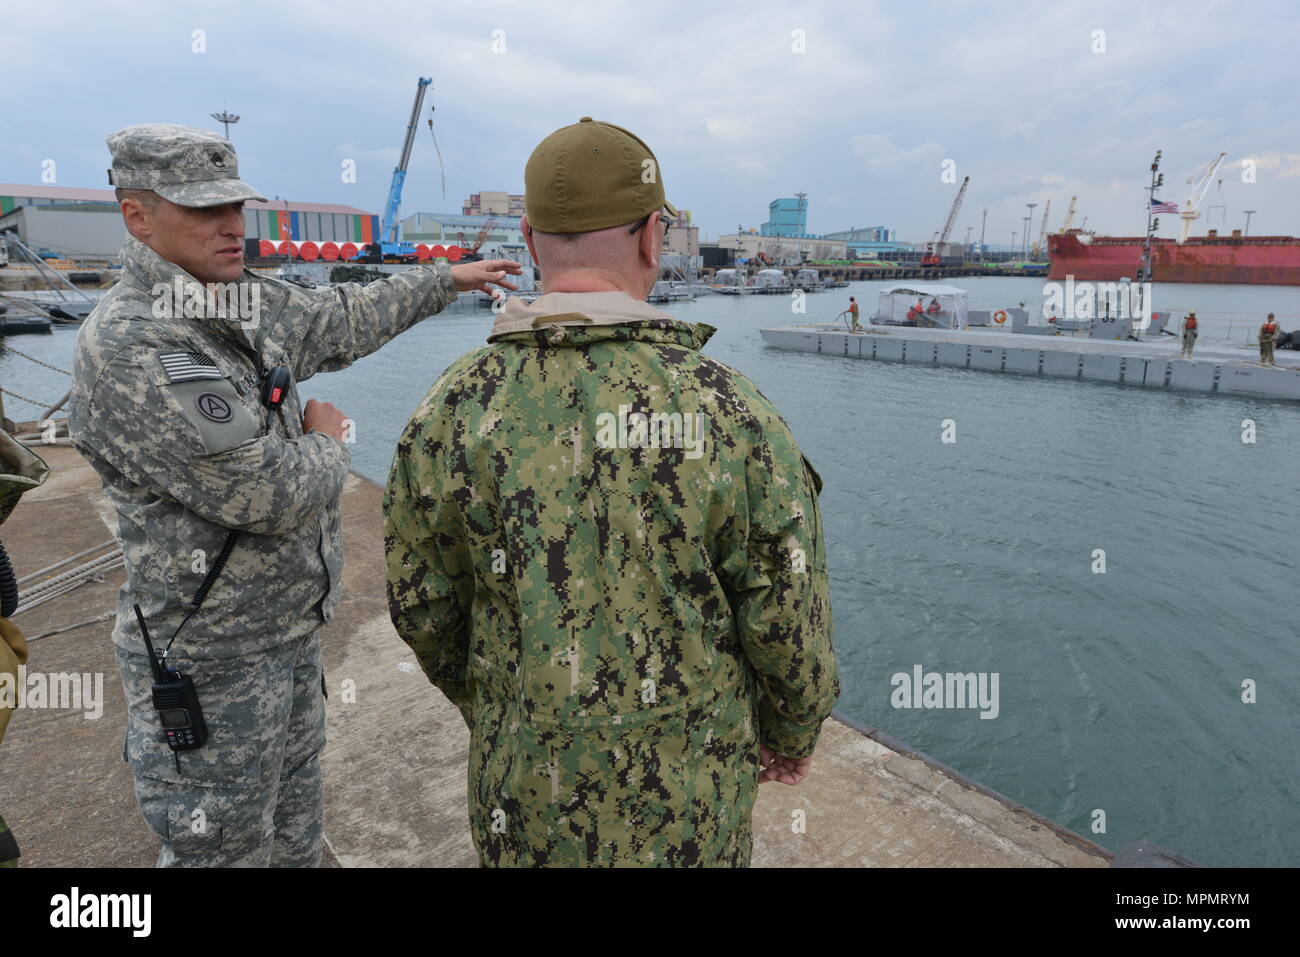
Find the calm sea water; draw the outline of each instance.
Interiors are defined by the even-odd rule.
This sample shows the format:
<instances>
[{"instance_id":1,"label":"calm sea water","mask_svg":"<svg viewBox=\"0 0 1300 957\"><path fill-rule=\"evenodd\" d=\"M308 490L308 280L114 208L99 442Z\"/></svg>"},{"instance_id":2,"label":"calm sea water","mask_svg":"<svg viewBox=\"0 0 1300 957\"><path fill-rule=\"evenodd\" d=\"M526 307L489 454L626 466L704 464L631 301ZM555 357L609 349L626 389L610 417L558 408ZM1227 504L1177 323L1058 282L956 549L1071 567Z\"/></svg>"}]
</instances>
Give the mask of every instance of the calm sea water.
<instances>
[{"instance_id":1,"label":"calm sea water","mask_svg":"<svg viewBox=\"0 0 1300 957\"><path fill-rule=\"evenodd\" d=\"M1300 865L1300 839L1292 820L1300 791L1300 484L1300 410L1294 404L953 369L923 368L782 351L764 346L758 331L763 326L831 318L854 293L870 312L879 283L809 296L807 315L793 316L784 297L710 297L670 307L675 316L719 327L704 352L750 375L781 410L826 483L822 500L844 691L838 708L1114 850L1136 839L1154 841L1208 865ZM305 382L302 395L334 402L357 422L354 468L382 483L406 418L447 364L484 341L491 323L488 310L465 309L428 320L352 368ZM1198 310L1206 336L1241 339L1264 311L1275 310L1287 330L1299 324L1300 288L1171 286L1157 288L1156 309ZM976 709L901 709L891 706L892 675L924 671L998 674L998 717L983 720ZM975 309L1041 302L1042 280L986 278L961 282ZM61 395L68 379L12 356L0 356L0 383L43 401ZM67 369L75 330L61 328L52 336L14 339L16 346ZM1256 422L1257 442L1242 443L1242 419ZM956 442L940 441L945 419L955 420ZM7 399L10 417L33 414L27 406ZM1105 549L1105 574L1093 573L1095 549ZM1241 700L1247 682L1257 687L1255 704ZM1105 833L1092 831L1104 813Z\"/></svg>"}]
</instances>

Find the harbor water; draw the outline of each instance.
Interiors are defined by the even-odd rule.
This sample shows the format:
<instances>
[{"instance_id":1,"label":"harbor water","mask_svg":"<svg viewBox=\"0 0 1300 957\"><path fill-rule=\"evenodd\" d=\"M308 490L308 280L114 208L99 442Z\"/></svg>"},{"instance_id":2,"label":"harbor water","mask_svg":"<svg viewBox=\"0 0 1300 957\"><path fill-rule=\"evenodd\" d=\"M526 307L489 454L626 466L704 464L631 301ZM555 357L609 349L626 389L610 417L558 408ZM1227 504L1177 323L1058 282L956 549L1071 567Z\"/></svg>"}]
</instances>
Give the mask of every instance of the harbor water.
<instances>
[{"instance_id":1,"label":"harbor water","mask_svg":"<svg viewBox=\"0 0 1300 957\"><path fill-rule=\"evenodd\" d=\"M765 326L831 320L854 294L869 316L881 283L858 283L807 297L807 313L792 314L788 296L710 297L661 307L682 319L718 327L705 353L749 375L784 414L802 448L826 481L822 499L845 716L888 733L1112 850L1138 839L1152 840L1205 865L1300 865L1300 841L1290 819L1300 795L1300 486L1300 411L1294 403L856 360L768 348L758 333ZM383 483L403 424L436 377L456 357L484 343L492 318L488 309L464 308L427 321L353 367L304 382L303 397L332 401L357 422L352 467ZM1275 311L1287 331L1300 325L1300 290L1294 287L1158 286L1155 309L1199 312L1203 337L1246 342L1263 311ZM997 675L997 709L894 707L894 675L924 672ZM950 281L969 290L971 309L1042 304L1042 279L981 278ZM11 390L44 400L61 396L68 379L15 356L0 354L0 381ZM69 369L75 328L63 326L50 335L15 338L17 348ZM7 397L8 416L29 419L36 410Z\"/></svg>"}]
</instances>

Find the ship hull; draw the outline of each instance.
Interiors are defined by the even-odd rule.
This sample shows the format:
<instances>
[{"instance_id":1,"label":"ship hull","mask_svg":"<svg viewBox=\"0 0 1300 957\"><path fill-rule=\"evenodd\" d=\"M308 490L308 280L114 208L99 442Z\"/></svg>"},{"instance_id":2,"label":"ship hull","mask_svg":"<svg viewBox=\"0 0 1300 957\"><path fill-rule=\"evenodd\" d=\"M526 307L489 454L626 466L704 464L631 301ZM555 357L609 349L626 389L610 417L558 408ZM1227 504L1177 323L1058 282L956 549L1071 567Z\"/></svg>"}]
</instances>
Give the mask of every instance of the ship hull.
<instances>
[{"instance_id":1,"label":"ship hull","mask_svg":"<svg viewBox=\"0 0 1300 957\"><path fill-rule=\"evenodd\" d=\"M1155 239L1152 248L1153 282L1169 282L1283 285L1300 285L1300 239L1292 237L1196 237L1181 245L1170 239ZM1112 282L1124 278L1135 278L1141 264L1145 239L1141 237L1095 237L1089 242L1081 242L1075 233L1049 236L1050 279L1063 280L1072 275L1075 280Z\"/></svg>"}]
</instances>

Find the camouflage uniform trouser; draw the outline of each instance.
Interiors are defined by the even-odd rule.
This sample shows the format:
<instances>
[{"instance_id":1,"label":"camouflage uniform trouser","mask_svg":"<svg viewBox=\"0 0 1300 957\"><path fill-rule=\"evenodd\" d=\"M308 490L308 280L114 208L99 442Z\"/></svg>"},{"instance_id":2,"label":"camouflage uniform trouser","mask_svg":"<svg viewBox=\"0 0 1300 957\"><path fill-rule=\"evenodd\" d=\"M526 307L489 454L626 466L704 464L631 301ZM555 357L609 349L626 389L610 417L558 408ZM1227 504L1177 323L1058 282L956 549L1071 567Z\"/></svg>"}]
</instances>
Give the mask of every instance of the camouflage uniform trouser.
<instances>
[{"instance_id":1,"label":"camouflage uniform trouser","mask_svg":"<svg viewBox=\"0 0 1300 957\"><path fill-rule=\"evenodd\" d=\"M1189 358L1192 354L1196 339L1196 332L1185 332L1183 335L1183 340L1182 355Z\"/></svg>"},{"instance_id":2,"label":"camouflage uniform trouser","mask_svg":"<svg viewBox=\"0 0 1300 957\"><path fill-rule=\"evenodd\" d=\"M632 729L600 724L578 730L526 717L517 702L480 686L477 690L468 766L469 813L472 838L483 867L609 867L614 866L749 867L752 850L752 811L758 784L758 742L751 702L729 689L715 700L684 707Z\"/></svg>"},{"instance_id":3,"label":"camouflage uniform trouser","mask_svg":"<svg viewBox=\"0 0 1300 957\"><path fill-rule=\"evenodd\" d=\"M1271 339L1260 339L1260 346L1261 363L1270 364L1274 364L1275 359L1274 350L1274 341Z\"/></svg>"},{"instance_id":4,"label":"camouflage uniform trouser","mask_svg":"<svg viewBox=\"0 0 1300 957\"><path fill-rule=\"evenodd\" d=\"M131 766L137 798L147 823L163 843L157 866L237 866L314 867L320 864L323 829L323 804L319 757L325 742L324 694L318 630L305 637L265 652L235 658L195 660L169 655L169 665L192 677L210 737L201 749L173 753L167 745L151 700L152 677L147 657L116 651L128 702L128 723L123 755Z\"/></svg>"},{"instance_id":5,"label":"camouflage uniform trouser","mask_svg":"<svg viewBox=\"0 0 1300 957\"><path fill-rule=\"evenodd\" d=\"M17 843L2 816L0 816L0 868L17 868L17 860L20 855Z\"/></svg>"}]
</instances>

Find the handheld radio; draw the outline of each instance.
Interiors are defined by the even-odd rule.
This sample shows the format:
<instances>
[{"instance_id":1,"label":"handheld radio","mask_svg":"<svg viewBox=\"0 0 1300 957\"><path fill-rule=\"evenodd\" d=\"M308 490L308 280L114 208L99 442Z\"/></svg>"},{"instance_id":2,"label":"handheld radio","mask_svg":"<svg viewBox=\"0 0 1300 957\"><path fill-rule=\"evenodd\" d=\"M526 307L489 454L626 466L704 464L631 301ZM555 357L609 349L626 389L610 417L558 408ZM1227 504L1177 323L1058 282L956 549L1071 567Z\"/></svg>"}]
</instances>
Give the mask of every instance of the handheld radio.
<instances>
[{"instance_id":1,"label":"handheld radio","mask_svg":"<svg viewBox=\"0 0 1300 957\"><path fill-rule=\"evenodd\" d=\"M167 738L167 742L172 751L195 750L206 744L208 733L192 678L174 669L164 669L156 654L140 607L137 603L134 607L148 653L155 680L152 690L152 700Z\"/></svg>"},{"instance_id":2,"label":"handheld radio","mask_svg":"<svg viewBox=\"0 0 1300 957\"><path fill-rule=\"evenodd\" d=\"M134 608L148 654L155 681L152 690L152 699L170 748L175 752L201 748L207 741L208 733L192 678L175 669L163 667L155 651L141 608L135 603ZM172 643L193 614L200 608L228 559L238 536L238 531L231 529L220 553L194 597L191 610L176 629L164 650L164 659Z\"/></svg>"},{"instance_id":3,"label":"handheld radio","mask_svg":"<svg viewBox=\"0 0 1300 957\"><path fill-rule=\"evenodd\" d=\"M267 370L262 383L260 398L263 404L269 409L278 410L283 403L292 380L292 373L287 367L277 366Z\"/></svg>"}]
</instances>

